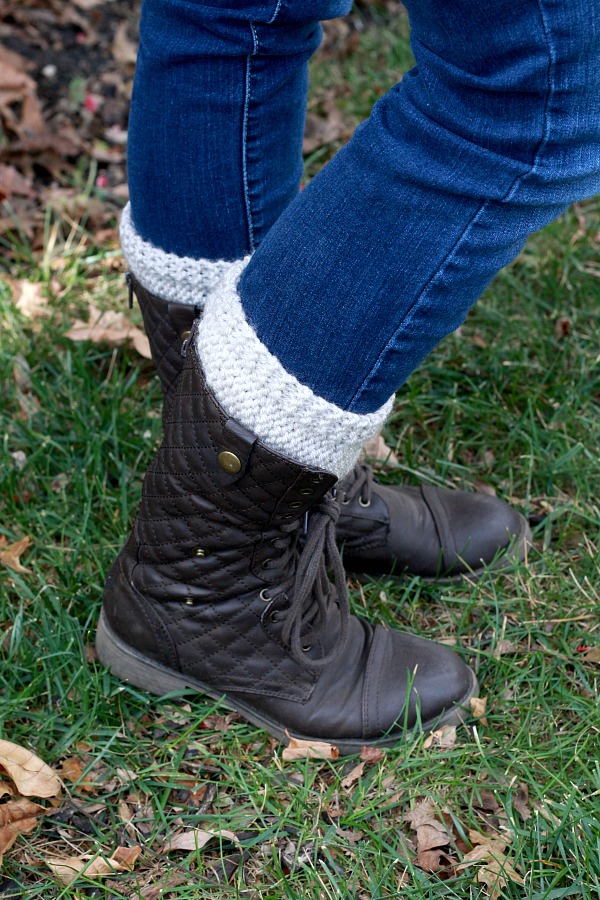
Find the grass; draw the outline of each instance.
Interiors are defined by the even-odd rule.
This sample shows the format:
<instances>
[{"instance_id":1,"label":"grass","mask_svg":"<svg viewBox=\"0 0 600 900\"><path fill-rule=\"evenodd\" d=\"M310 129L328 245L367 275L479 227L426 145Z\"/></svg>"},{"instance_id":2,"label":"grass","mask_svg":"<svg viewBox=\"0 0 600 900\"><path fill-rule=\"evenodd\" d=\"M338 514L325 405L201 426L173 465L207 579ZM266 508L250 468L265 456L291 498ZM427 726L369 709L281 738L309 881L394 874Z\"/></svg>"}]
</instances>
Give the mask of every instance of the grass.
<instances>
[{"instance_id":1,"label":"grass","mask_svg":"<svg viewBox=\"0 0 600 900\"><path fill-rule=\"evenodd\" d=\"M52 314L33 325L15 310L6 278L0 286L0 380L3 390L0 466L0 533L10 542L30 534L34 545L23 558L30 574L0 568L0 737L28 746L54 767L80 765L59 809L6 853L0 897L159 897L224 896L264 898L486 897L474 867L431 874L418 867L406 812L428 797L453 826L455 858L466 852L470 830L499 833L512 839L506 854L525 882L500 885L499 897L541 900L600 895L599 745L598 672L581 648L599 645L600 419L598 243L600 203L590 200L532 238L518 260L500 275L459 332L448 338L402 390L386 438L400 452L401 468L386 475L390 481L424 478L438 484L494 488L537 522L530 564L501 579L441 588L415 582L352 584L353 605L373 617L446 641L459 641L488 698L486 721L470 722L451 748L428 747L418 734L344 784L357 761L282 763L280 749L266 736L204 698L153 698L109 676L90 653L105 574L134 517L142 476L160 437L160 391L150 366L126 349L72 343L63 334L89 301L121 310L125 296L119 260L112 248L98 247L85 229L49 217L47 251L36 257L15 237L10 278L41 282ZM375 95L367 86L384 53L405 61L404 23L387 24L385 42L366 18L353 58L315 72L315 104L326 78L349 78L352 91L339 99L345 114L359 118ZM105 854L129 843L144 847L133 871L100 881L81 876L71 887L61 886L42 860L51 855ZM184 827L233 832L239 839L216 838L200 851L163 853L164 841ZM14 381L17 354L22 377Z\"/></svg>"}]
</instances>

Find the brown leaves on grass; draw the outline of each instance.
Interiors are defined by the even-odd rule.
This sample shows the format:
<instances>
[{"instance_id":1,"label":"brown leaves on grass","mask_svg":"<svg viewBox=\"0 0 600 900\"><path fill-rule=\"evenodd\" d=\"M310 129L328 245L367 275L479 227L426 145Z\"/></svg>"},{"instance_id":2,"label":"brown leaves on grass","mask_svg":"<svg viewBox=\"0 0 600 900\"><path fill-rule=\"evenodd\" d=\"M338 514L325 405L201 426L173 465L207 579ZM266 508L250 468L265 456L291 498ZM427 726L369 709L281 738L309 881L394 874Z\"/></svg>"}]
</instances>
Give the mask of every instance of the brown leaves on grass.
<instances>
[{"instance_id":1,"label":"brown leaves on grass","mask_svg":"<svg viewBox=\"0 0 600 900\"><path fill-rule=\"evenodd\" d=\"M58 775L45 763L37 756L29 750L17 744L0 739L0 773L3 768L14 782L19 792L25 796L34 796L42 798L51 798L59 795L61 788L61 781Z\"/></svg>"},{"instance_id":2,"label":"brown leaves on grass","mask_svg":"<svg viewBox=\"0 0 600 900\"><path fill-rule=\"evenodd\" d=\"M113 875L120 872L131 871L137 858L141 852L141 846L132 847L118 847L108 859L88 853L76 856L62 858L58 857L46 857L45 863L65 886L71 884L80 873L84 873L87 878L98 878Z\"/></svg>"},{"instance_id":3,"label":"brown leaves on grass","mask_svg":"<svg viewBox=\"0 0 600 900\"><path fill-rule=\"evenodd\" d=\"M133 348L145 359L151 359L151 353L148 339L143 331L128 320L125 314L112 311L101 311L92 303L89 308L89 322L76 321L66 334L66 337L74 341L89 341L93 343L104 343L114 347L126 344Z\"/></svg>"},{"instance_id":4,"label":"brown leaves on grass","mask_svg":"<svg viewBox=\"0 0 600 900\"><path fill-rule=\"evenodd\" d=\"M218 840L239 843L237 836L232 832L227 830L213 831L206 831L197 828L179 833L164 843L161 849L162 854L175 850L190 851L200 850L211 841Z\"/></svg>"},{"instance_id":5,"label":"brown leaves on grass","mask_svg":"<svg viewBox=\"0 0 600 900\"><path fill-rule=\"evenodd\" d=\"M61 780L52 769L30 750L12 742L0 740L0 776L9 776L14 784L14 789L10 783L2 781L1 785L0 796L8 795L10 799L0 805L0 866L4 854L10 849L21 834L30 834L37 826L39 817L47 812L46 808L26 798L33 796L38 798L55 799L59 795L61 788Z\"/></svg>"},{"instance_id":6,"label":"brown leaves on grass","mask_svg":"<svg viewBox=\"0 0 600 900\"><path fill-rule=\"evenodd\" d=\"M0 565L5 566L19 573L23 573L27 574L31 571L21 564L20 558L33 543L32 538L28 536L10 544L4 535L0 535Z\"/></svg>"},{"instance_id":7,"label":"brown leaves on grass","mask_svg":"<svg viewBox=\"0 0 600 900\"><path fill-rule=\"evenodd\" d=\"M456 871L459 872L476 864L480 864L476 872L475 880L487 887L490 900L496 900L509 880L520 885L524 883L522 876L516 871L506 857L505 852L510 840L494 835L486 835L470 830L469 835L470 842L474 845L472 850L465 854L460 864L456 866Z\"/></svg>"},{"instance_id":8,"label":"brown leaves on grass","mask_svg":"<svg viewBox=\"0 0 600 900\"><path fill-rule=\"evenodd\" d=\"M30 319L36 319L41 317L50 315L47 299L43 295L43 287L41 283L34 283L24 280L19 280L10 283L13 295L13 300L17 309L26 317Z\"/></svg>"},{"instance_id":9,"label":"brown leaves on grass","mask_svg":"<svg viewBox=\"0 0 600 900\"><path fill-rule=\"evenodd\" d=\"M435 806L428 798L415 805L414 809L407 813L404 818L416 833L417 853L415 862L418 867L430 873L436 872L450 864L452 860L451 853L451 848L454 842L452 835L445 823L440 820Z\"/></svg>"},{"instance_id":10,"label":"brown leaves on grass","mask_svg":"<svg viewBox=\"0 0 600 900\"><path fill-rule=\"evenodd\" d=\"M291 761L308 758L309 759L332 760L338 759L339 755L339 749L334 745L326 742L310 741L295 738L286 731L289 739L289 745L283 749L282 758L285 761Z\"/></svg>"}]
</instances>

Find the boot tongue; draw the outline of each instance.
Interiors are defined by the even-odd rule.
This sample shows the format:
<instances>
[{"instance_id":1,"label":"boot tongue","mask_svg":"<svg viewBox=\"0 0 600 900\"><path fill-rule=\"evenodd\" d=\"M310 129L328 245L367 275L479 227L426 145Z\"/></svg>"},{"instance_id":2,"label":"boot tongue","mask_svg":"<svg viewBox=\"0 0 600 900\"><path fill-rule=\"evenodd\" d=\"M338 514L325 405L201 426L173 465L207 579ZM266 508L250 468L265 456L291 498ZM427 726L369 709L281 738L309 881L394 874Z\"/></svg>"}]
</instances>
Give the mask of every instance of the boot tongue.
<instances>
[{"instance_id":1,"label":"boot tongue","mask_svg":"<svg viewBox=\"0 0 600 900\"><path fill-rule=\"evenodd\" d=\"M346 641L349 621L349 605L345 573L335 539L335 527L339 514L339 507L332 494L326 494L310 512L304 544L298 560L291 590L293 598L282 633L283 639L290 647L295 659L303 666L313 671L319 671L338 657ZM318 659L311 659L306 655L307 649L303 644L303 636L309 628L317 636L325 628L334 591L339 605L340 619L338 633L333 645L326 655ZM333 572L334 582L332 586L327 574L328 569Z\"/></svg>"}]
</instances>

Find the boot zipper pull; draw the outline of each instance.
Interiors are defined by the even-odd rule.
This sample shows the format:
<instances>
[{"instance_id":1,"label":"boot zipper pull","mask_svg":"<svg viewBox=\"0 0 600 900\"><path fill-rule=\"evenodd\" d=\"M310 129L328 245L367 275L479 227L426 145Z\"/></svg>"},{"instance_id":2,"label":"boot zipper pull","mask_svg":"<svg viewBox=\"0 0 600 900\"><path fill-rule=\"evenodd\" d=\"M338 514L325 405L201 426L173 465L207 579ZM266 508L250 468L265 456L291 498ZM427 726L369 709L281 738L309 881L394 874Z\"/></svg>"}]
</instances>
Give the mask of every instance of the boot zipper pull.
<instances>
[{"instance_id":1,"label":"boot zipper pull","mask_svg":"<svg viewBox=\"0 0 600 900\"><path fill-rule=\"evenodd\" d=\"M196 333L200 319L200 315L196 311L199 307L195 307L195 317L188 335L183 342L181 346L181 355L184 359L191 341L194 337Z\"/></svg>"},{"instance_id":2,"label":"boot zipper pull","mask_svg":"<svg viewBox=\"0 0 600 900\"><path fill-rule=\"evenodd\" d=\"M133 308L133 298L134 294L133 289L132 277L130 272L126 272L125 277L126 282L128 289L128 308L131 309Z\"/></svg>"}]
</instances>

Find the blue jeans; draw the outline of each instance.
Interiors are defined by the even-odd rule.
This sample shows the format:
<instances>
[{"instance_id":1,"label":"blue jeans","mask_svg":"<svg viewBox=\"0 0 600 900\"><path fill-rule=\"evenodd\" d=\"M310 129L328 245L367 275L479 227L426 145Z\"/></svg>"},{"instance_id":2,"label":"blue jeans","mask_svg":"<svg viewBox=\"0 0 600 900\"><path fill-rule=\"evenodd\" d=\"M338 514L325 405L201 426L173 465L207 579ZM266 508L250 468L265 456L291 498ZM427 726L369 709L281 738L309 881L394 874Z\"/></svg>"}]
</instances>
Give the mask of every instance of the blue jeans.
<instances>
[{"instance_id":1,"label":"blue jeans","mask_svg":"<svg viewBox=\"0 0 600 900\"><path fill-rule=\"evenodd\" d=\"M407 0L416 66L380 101L352 138L299 195L300 155L307 87L307 61L321 39L318 21L349 12L349 0L211 0L145 0L130 125L129 174L133 219L142 238L180 256L234 259L254 252L238 286L246 315L261 339L287 370L321 396L346 410L362 413L377 410L442 338L458 326L497 271L517 255L529 234L553 220L572 202L600 191L600 0Z\"/></svg>"}]
</instances>

